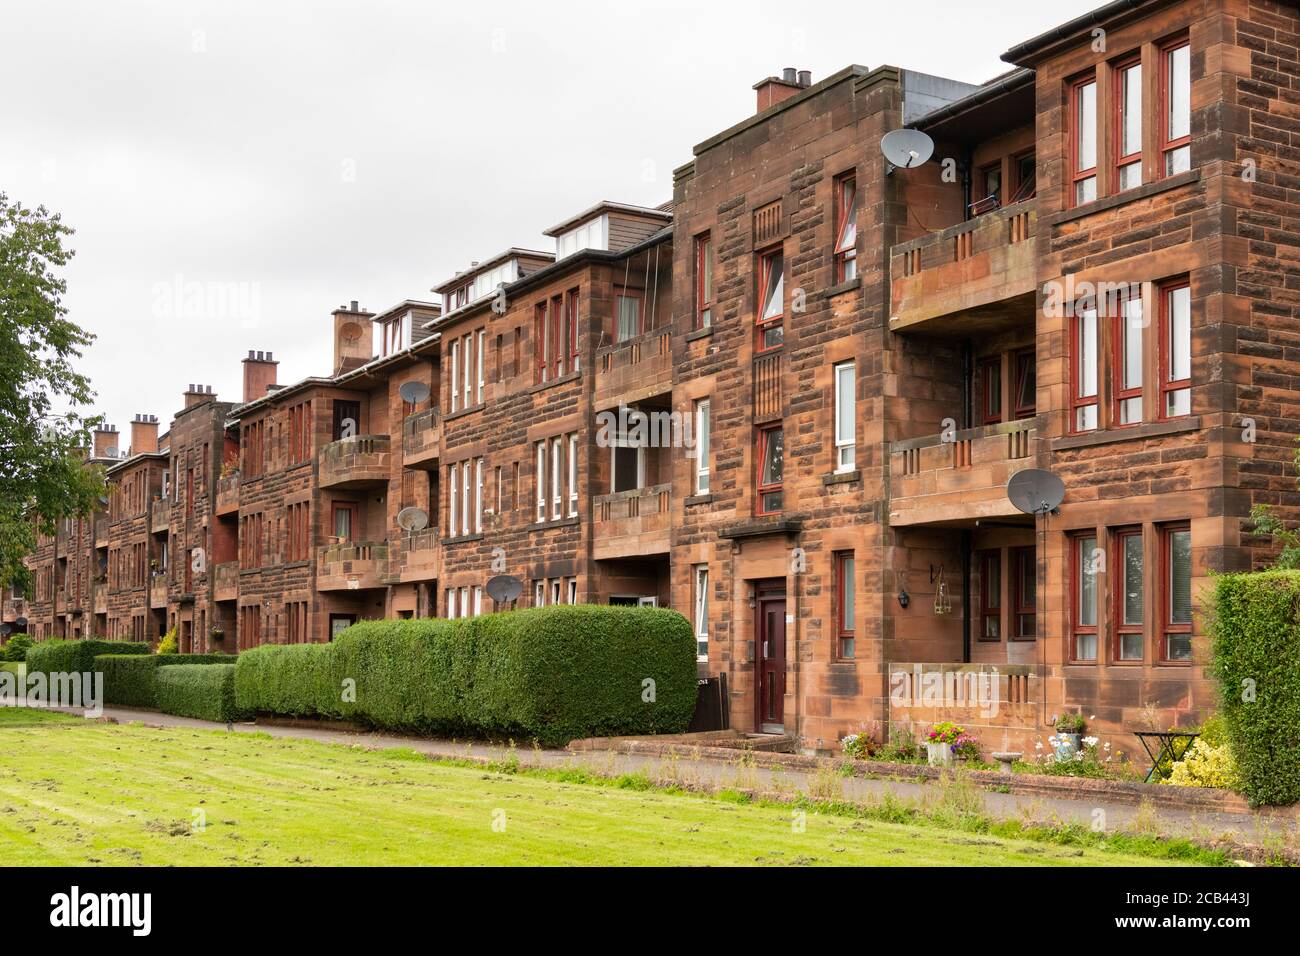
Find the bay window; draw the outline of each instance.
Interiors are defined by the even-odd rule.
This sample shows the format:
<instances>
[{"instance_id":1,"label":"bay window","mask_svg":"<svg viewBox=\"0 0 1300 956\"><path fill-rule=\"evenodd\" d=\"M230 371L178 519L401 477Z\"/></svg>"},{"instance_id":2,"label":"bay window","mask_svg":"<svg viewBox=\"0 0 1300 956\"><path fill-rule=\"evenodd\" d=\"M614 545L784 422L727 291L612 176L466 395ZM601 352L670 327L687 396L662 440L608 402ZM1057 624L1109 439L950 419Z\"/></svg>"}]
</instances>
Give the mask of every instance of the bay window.
<instances>
[{"instance_id":1,"label":"bay window","mask_svg":"<svg viewBox=\"0 0 1300 956\"><path fill-rule=\"evenodd\" d=\"M459 409L459 396L458 385L459 379L460 345L459 341L452 341L450 355L450 374L449 378L450 386L450 409L453 413Z\"/></svg>"},{"instance_id":2,"label":"bay window","mask_svg":"<svg viewBox=\"0 0 1300 956\"><path fill-rule=\"evenodd\" d=\"M578 513L578 437L577 433L570 433L568 440L568 517L576 517Z\"/></svg>"},{"instance_id":3,"label":"bay window","mask_svg":"<svg viewBox=\"0 0 1300 956\"><path fill-rule=\"evenodd\" d=\"M457 537L459 525L458 514L458 491L459 483L457 479L457 465L452 464L448 469L449 483L449 508L448 531L450 537Z\"/></svg>"},{"instance_id":4,"label":"bay window","mask_svg":"<svg viewBox=\"0 0 1300 956\"><path fill-rule=\"evenodd\" d=\"M546 482L547 442L543 440L536 443L536 459L535 472L536 494L536 521L541 522L546 520Z\"/></svg>"},{"instance_id":5,"label":"bay window","mask_svg":"<svg viewBox=\"0 0 1300 956\"><path fill-rule=\"evenodd\" d=\"M563 457L563 440L559 437L554 437L551 444L551 471L552 519L558 520L562 517L563 497L562 493Z\"/></svg>"},{"instance_id":6,"label":"bay window","mask_svg":"<svg viewBox=\"0 0 1300 956\"><path fill-rule=\"evenodd\" d=\"M854 362L845 362L834 366L835 410L835 449L836 455L835 472L853 471L855 465L856 425L856 367Z\"/></svg>"}]
</instances>

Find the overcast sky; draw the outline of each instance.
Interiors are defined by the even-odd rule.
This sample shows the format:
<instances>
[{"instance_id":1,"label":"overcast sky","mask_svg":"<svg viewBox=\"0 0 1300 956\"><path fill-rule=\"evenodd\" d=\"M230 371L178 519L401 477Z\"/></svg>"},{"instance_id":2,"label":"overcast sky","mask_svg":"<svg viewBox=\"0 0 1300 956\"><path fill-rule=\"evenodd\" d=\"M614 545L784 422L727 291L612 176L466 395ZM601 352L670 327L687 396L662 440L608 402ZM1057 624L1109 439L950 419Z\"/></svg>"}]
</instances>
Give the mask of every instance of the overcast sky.
<instances>
[{"instance_id":1,"label":"overcast sky","mask_svg":"<svg viewBox=\"0 0 1300 956\"><path fill-rule=\"evenodd\" d=\"M240 399L240 359L250 348L275 352L281 383L330 371L329 311L352 298L377 311L405 298L431 298L430 286L510 245L551 249L541 231L603 198L653 206L671 198L671 170L691 158L691 146L754 112L753 83L788 66L812 70L814 82L849 64L894 65L980 83L1008 68L998 58L1007 48L1098 5L1090 0L856 2L594 3L238 2L50 2L5 5L0 17L0 190L27 205L46 204L75 229L66 301L73 319L99 337L85 359L104 413L124 431L134 412L152 413L169 422L189 382L210 384L222 399Z\"/></svg>"}]
</instances>

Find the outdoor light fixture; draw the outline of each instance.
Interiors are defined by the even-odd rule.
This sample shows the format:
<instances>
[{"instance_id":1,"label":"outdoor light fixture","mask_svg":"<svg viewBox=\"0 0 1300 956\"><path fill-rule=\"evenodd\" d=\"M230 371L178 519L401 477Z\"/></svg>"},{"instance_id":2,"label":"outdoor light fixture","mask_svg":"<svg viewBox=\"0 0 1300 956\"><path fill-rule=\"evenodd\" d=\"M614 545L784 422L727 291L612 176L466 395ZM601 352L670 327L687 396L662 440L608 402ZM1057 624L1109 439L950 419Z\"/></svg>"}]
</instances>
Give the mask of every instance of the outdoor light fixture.
<instances>
[{"instance_id":1,"label":"outdoor light fixture","mask_svg":"<svg viewBox=\"0 0 1300 956\"><path fill-rule=\"evenodd\" d=\"M910 596L905 588L899 591L897 598L900 607L906 609L910 602Z\"/></svg>"}]
</instances>

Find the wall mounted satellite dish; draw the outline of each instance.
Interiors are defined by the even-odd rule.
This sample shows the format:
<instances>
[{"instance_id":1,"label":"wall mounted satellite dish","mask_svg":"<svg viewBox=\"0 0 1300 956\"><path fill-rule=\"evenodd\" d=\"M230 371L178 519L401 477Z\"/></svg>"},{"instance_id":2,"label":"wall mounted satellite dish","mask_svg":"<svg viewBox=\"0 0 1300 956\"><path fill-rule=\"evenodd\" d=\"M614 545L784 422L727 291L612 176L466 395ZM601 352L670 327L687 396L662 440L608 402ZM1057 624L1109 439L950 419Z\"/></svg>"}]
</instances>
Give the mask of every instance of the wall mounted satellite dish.
<instances>
[{"instance_id":1,"label":"wall mounted satellite dish","mask_svg":"<svg viewBox=\"0 0 1300 956\"><path fill-rule=\"evenodd\" d=\"M417 381L409 381L402 384L399 389L399 394L403 401L413 405L426 401L430 395L430 389L427 384Z\"/></svg>"},{"instance_id":2,"label":"wall mounted satellite dish","mask_svg":"<svg viewBox=\"0 0 1300 956\"><path fill-rule=\"evenodd\" d=\"M9 623L0 624L0 635L7 636L11 634L13 630L13 626Z\"/></svg>"},{"instance_id":3,"label":"wall mounted satellite dish","mask_svg":"<svg viewBox=\"0 0 1300 956\"><path fill-rule=\"evenodd\" d=\"M880 143L882 152L891 165L888 172L892 172L894 168L912 168L922 165L930 159L934 150L934 144L931 138L922 131L910 129L898 129L885 134Z\"/></svg>"},{"instance_id":4,"label":"wall mounted satellite dish","mask_svg":"<svg viewBox=\"0 0 1300 956\"><path fill-rule=\"evenodd\" d=\"M499 605L515 601L523 591L523 582L516 576L504 574L494 576L487 581L486 588L488 595L494 599Z\"/></svg>"},{"instance_id":5,"label":"wall mounted satellite dish","mask_svg":"<svg viewBox=\"0 0 1300 956\"><path fill-rule=\"evenodd\" d=\"M428 525L428 516L425 511L417 507L406 507L398 512L397 521L399 527L408 532L417 532L423 530Z\"/></svg>"},{"instance_id":6,"label":"wall mounted satellite dish","mask_svg":"<svg viewBox=\"0 0 1300 956\"><path fill-rule=\"evenodd\" d=\"M1038 469L1025 469L1014 474L1007 483L1007 497L1020 512L1037 516L1055 512L1064 498L1065 488L1061 479L1050 471Z\"/></svg>"}]
</instances>

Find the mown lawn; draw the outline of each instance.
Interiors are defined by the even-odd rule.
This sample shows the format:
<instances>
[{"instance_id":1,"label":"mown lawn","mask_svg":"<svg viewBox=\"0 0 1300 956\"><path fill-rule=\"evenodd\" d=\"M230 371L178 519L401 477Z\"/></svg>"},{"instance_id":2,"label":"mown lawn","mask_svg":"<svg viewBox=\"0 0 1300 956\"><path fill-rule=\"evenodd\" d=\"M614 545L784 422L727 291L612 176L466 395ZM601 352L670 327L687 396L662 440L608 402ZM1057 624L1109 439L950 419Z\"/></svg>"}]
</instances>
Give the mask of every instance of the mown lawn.
<instances>
[{"instance_id":1,"label":"mown lawn","mask_svg":"<svg viewBox=\"0 0 1300 956\"><path fill-rule=\"evenodd\" d=\"M1162 861L1122 853L831 814L808 812L804 832L796 832L790 808L650 790L584 783L428 761L407 751L379 751L248 734L92 723L55 714L0 708L0 863L7 865L213 865L336 864L637 865L1151 865Z\"/></svg>"}]
</instances>

